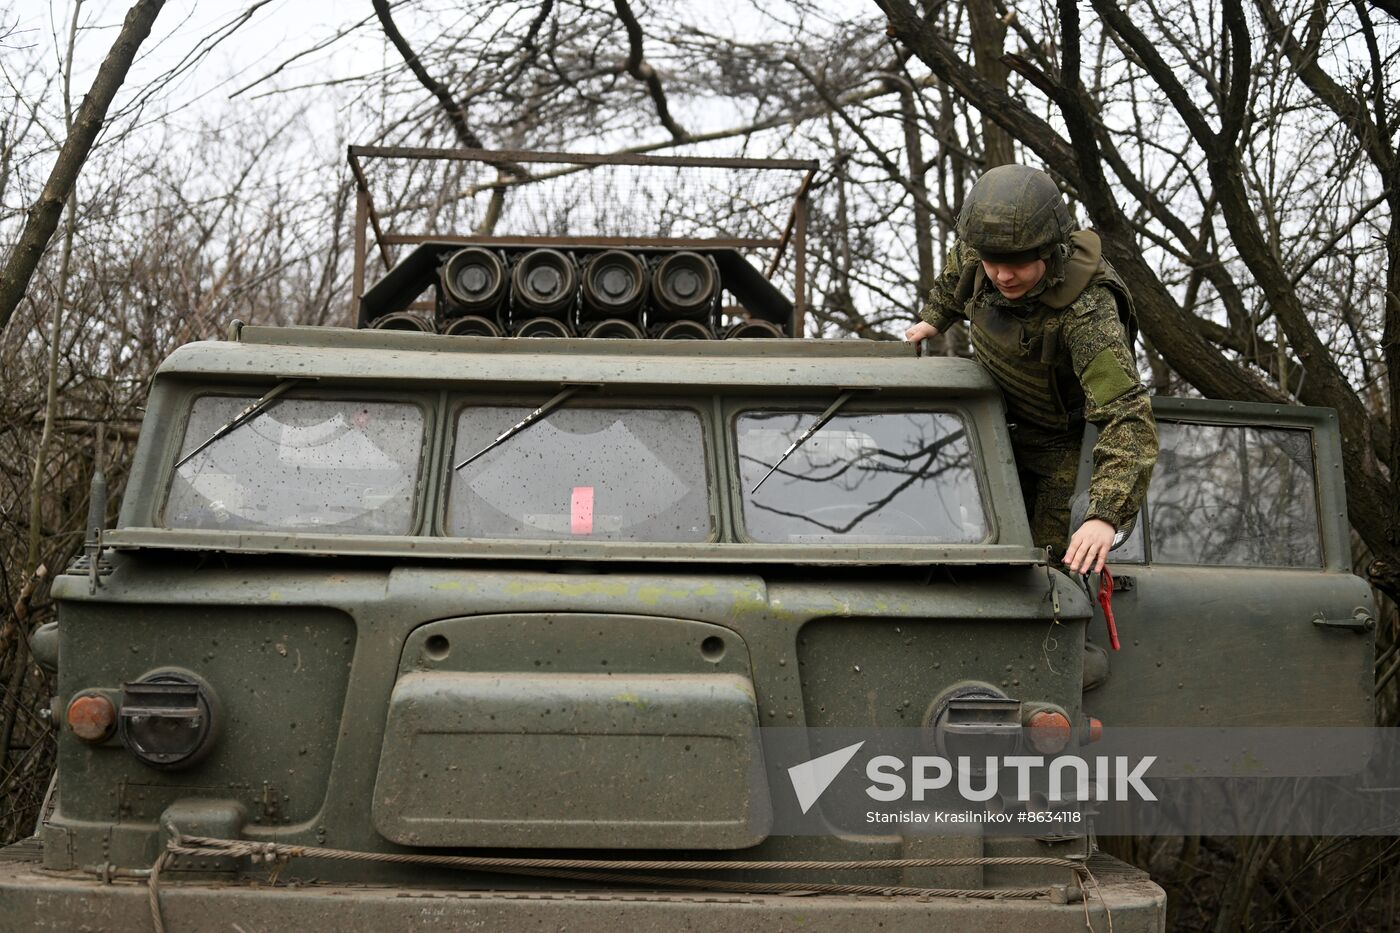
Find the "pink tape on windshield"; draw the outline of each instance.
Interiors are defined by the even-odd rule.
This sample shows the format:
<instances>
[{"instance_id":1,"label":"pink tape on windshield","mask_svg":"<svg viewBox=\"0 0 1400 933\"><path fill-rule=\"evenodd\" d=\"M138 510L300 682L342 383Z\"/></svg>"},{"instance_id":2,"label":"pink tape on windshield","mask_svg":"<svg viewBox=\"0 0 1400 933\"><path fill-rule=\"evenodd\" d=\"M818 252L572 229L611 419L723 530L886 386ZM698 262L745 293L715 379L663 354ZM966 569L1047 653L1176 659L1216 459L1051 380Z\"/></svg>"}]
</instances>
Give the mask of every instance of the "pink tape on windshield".
<instances>
[{"instance_id":1,"label":"pink tape on windshield","mask_svg":"<svg viewBox=\"0 0 1400 933\"><path fill-rule=\"evenodd\" d=\"M573 487L571 501L571 532L576 535L590 535L593 530L594 498L594 487L581 487Z\"/></svg>"}]
</instances>

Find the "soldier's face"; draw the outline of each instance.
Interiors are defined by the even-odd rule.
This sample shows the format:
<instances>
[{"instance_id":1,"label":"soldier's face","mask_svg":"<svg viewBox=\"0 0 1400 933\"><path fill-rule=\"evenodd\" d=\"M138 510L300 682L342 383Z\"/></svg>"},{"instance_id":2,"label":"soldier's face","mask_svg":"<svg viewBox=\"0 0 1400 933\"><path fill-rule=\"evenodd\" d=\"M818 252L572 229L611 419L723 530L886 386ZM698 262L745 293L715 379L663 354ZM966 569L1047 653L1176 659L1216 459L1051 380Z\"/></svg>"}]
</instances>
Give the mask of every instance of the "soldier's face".
<instances>
[{"instance_id":1,"label":"soldier's face","mask_svg":"<svg viewBox=\"0 0 1400 933\"><path fill-rule=\"evenodd\" d=\"M1020 298L1038 283L1044 275L1047 267L1044 260L1037 258L1024 262L994 262L986 260L982 261L985 274L1003 296L1009 299Z\"/></svg>"}]
</instances>

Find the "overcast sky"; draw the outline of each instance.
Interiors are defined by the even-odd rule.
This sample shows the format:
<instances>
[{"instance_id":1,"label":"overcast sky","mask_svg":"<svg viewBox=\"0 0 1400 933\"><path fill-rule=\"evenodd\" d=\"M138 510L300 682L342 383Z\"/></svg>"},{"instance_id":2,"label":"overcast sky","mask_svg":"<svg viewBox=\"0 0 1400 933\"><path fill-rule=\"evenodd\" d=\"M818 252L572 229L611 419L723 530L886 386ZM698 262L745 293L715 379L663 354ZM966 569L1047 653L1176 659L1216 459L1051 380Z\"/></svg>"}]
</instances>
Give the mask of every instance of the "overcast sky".
<instances>
[{"instance_id":1,"label":"overcast sky","mask_svg":"<svg viewBox=\"0 0 1400 933\"><path fill-rule=\"evenodd\" d=\"M118 100L118 106L145 96L159 97L159 111L177 119L215 119L224 113L268 112L270 100L306 108L308 117L321 129L335 124L337 113L344 114L347 95L330 86L299 93L298 88L401 65L397 55L385 40L368 2L346 3L310 0L167 0ZM44 57L43 73L53 73L65 47L72 4L45 0L0 0L1 21L12 30L2 54L8 62L23 62L36 53ZM86 91L130 3L88 0L81 7L73 89L75 101ZM691 4L687 18L706 30L755 42L776 25L742 0L708 0ZM415 13L451 20L459 5L431 1L395 11L396 20L410 41L437 27ZM871 12L860 0L836 0L830 5L833 17ZM6 66L12 81L23 83L40 79L42 75ZM253 8L252 15L227 37L213 41ZM728 125L736 115L710 112L715 125ZM783 16L782 3L774 3L772 16ZM362 128L342 125L352 135Z\"/></svg>"}]
</instances>

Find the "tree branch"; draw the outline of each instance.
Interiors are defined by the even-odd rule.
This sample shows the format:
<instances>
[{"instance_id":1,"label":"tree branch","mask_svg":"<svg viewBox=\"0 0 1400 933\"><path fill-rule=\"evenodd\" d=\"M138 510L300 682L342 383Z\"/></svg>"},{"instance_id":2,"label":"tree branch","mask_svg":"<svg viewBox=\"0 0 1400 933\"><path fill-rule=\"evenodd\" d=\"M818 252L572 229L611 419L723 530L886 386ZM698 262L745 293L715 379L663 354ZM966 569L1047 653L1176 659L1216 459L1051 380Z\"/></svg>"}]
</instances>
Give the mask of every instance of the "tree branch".
<instances>
[{"instance_id":1,"label":"tree branch","mask_svg":"<svg viewBox=\"0 0 1400 933\"><path fill-rule=\"evenodd\" d=\"M1251 72L1251 38L1242 7L1239 3L1227 2L1223 5L1222 14L1229 38L1229 47L1231 62L1228 90L1221 104L1222 109L1221 128L1217 138L1217 145L1222 149L1232 149L1244 128L1248 107Z\"/></svg>"},{"instance_id":2,"label":"tree branch","mask_svg":"<svg viewBox=\"0 0 1400 933\"><path fill-rule=\"evenodd\" d=\"M614 0L616 11L627 33L629 45L629 54L624 66L627 73L645 84L654 103L660 121L675 140L685 140L689 135L670 115L667 99L659 76L653 67L645 61L643 51L644 36L640 25L626 0Z\"/></svg>"},{"instance_id":3,"label":"tree branch","mask_svg":"<svg viewBox=\"0 0 1400 933\"><path fill-rule=\"evenodd\" d=\"M1278 9L1268 0L1254 1L1272 41L1280 46L1293 69L1318 99L1346 125L1374 163L1385 174L1392 157L1381 134L1366 112L1365 107L1328 75L1318 62L1314 53L1301 46L1290 29L1283 21Z\"/></svg>"},{"instance_id":4,"label":"tree branch","mask_svg":"<svg viewBox=\"0 0 1400 933\"><path fill-rule=\"evenodd\" d=\"M30 281L58 225L64 205L101 130L114 97L124 81L139 48L150 32L165 0L139 0L129 11L117 36L79 108L72 132L66 138L38 201L29 211L23 230L0 275L0 331L4 330L27 290Z\"/></svg>"},{"instance_id":5,"label":"tree branch","mask_svg":"<svg viewBox=\"0 0 1400 933\"><path fill-rule=\"evenodd\" d=\"M1207 169L1220 203L1221 213L1240 257L1259 286L1307 377L1297 396L1306 404L1333 407L1339 416L1351 521L1365 542L1389 569L1384 584L1380 575L1372 578L1395 594L1400 590L1400 536L1390 517L1394 509L1376 451L1393 451L1391 430L1381 415L1370 414L1343 374L1328 347L1318 335L1278 254L1266 238L1244 185L1240 150L1210 129L1189 102L1184 106L1173 100L1196 141L1207 153ZM1155 47L1111 0L1090 0L1096 10L1140 58L1152 79L1172 98L1177 84L1171 67L1156 54ZM1223 0L1223 15L1227 23L1244 21L1239 0ZM1241 51L1234 49L1233 81L1239 79ZM1231 27L1232 44L1248 40Z\"/></svg>"},{"instance_id":6,"label":"tree branch","mask_svg":"<svg viewBox=\"0 0 1400 933\"><path fill-rule=\"evenodd\" d=\"M372 0L372 6L386 35L399 53L408 67L423 87L436 97L448 119L460 144L466 148L488 148L468 124L465 111L448 89L429 74L416 53L398 29L392 17L388 0ZM477 228L477 233L489 233L495 229L504 205L504 189L496 188L492 192L486 211ZM499 162L498 167L502 172L518 177L523 177L528 174L523 167L513 162Z\"/></svg>"},{"instance_id":7,"label":"tree branch","mask_svg":"<svg viewBox=\"0 0 1400 933\"><path fill-rule=\"evenodd\" d=\"M1400 22L1400 0L1369 0L1370 4L1378 9L1382 10Z\"/></svg>"},{"instance_id":8,"label":"tree branch","mask_svg":"<svg viewBox=\"0 0 1400 933\"><path fill-rule=\"evenodd\" d=\"M965 60L907 0L874 0L888 18L891 34L899 38L957 94L973 102L979 111L987 114L1027 147L1037 154L1050 169L1065 178L1077 179L1078 170L1072 149L1048 122L1035 115L1021 102L981 77Z\"/></svg>"},{"instance_id":9,"label":"tree branch","mask_svg":"<svg viewBox=\"0 0 1400 933\"><path fill-rule=\"evenodd\" d=\"M918 189L911 180L850 115L813 72L805 66L796 54L789 54L785 61L803 76L817 93L831 113L835 114L860 140L885 170L891 180L901 186L910 194L918 208L931 214L951 226L956 219L929 201L926 194Z\"/></svg>"},{"instance_id":10,"label":"tree branch","mask_svg":"<svg viewBox=\"0 0 1400 933\"><path fill-rule=\"evenodd\" d=\"M1193 136L1209 158L1218 158L1222 153L1222 139L1210 126L1203 113L1196 107L1191 94L1176 78L1174 69L1161 57L1156 44L1148 39L1121 8L1111 0L1090 0L1101 20L1124 40L1138 57L1145 69L1180 116Z\"/></svg>"}]
</instances>

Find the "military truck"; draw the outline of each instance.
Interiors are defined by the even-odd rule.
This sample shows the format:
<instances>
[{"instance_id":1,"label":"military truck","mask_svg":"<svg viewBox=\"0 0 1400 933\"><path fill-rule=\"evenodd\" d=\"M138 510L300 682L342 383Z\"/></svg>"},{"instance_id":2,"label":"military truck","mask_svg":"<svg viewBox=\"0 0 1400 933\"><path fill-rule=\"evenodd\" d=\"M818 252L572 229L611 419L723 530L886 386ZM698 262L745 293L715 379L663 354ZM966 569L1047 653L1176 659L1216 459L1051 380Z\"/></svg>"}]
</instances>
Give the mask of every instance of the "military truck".
<instances>
[{"instance_id":1,"label":"military truck","mask_svg":"<svg viewBox=\"0 0 1400 933\"><path fill-rule=\"evenodd\" d=\"M1113 564L1123 651L1112 652L1093 595L1033 547L1001 398L978 364L884 341L799 339L800 311L729 245L542 243L428 237L357 299L358 328L235 326L227 339L182 346L157 370L119 518L53 586L60 617L33 647L56 670L57 780L35 838L4 851L0 900L11 928L164 929L690 928L843 927L1155 931L1165 929L1165 894L1143 873L1096 852L1090 815L1030 834L920 833L903 826L857 826L804 800L821 832L784 833L799 805L786 765L768 759L759 732L816 737L846 730L921 730L936 744L992 736L1054 752L1112 726L1273 724L1285 703L1298 724L1370 725L1372 634L1358 619L1371 609L1369 588L1350 572L1336 417L1311 409L1158 398L1164 452L1147 509ZM481 291L494 273L542 293L570 274L603 278L598 256L622 248L637 278L676 268L670 288L713 291L702 316L649 319L645 297L626 337L518 338L511 296L468 307L443 282ZM784 336L661 340L657 326L690 319L714 336L724 310ZM472 315L500 333L436 334ZM582 300L552 318L576 334Z\"/></svg>"}]
</instances>

